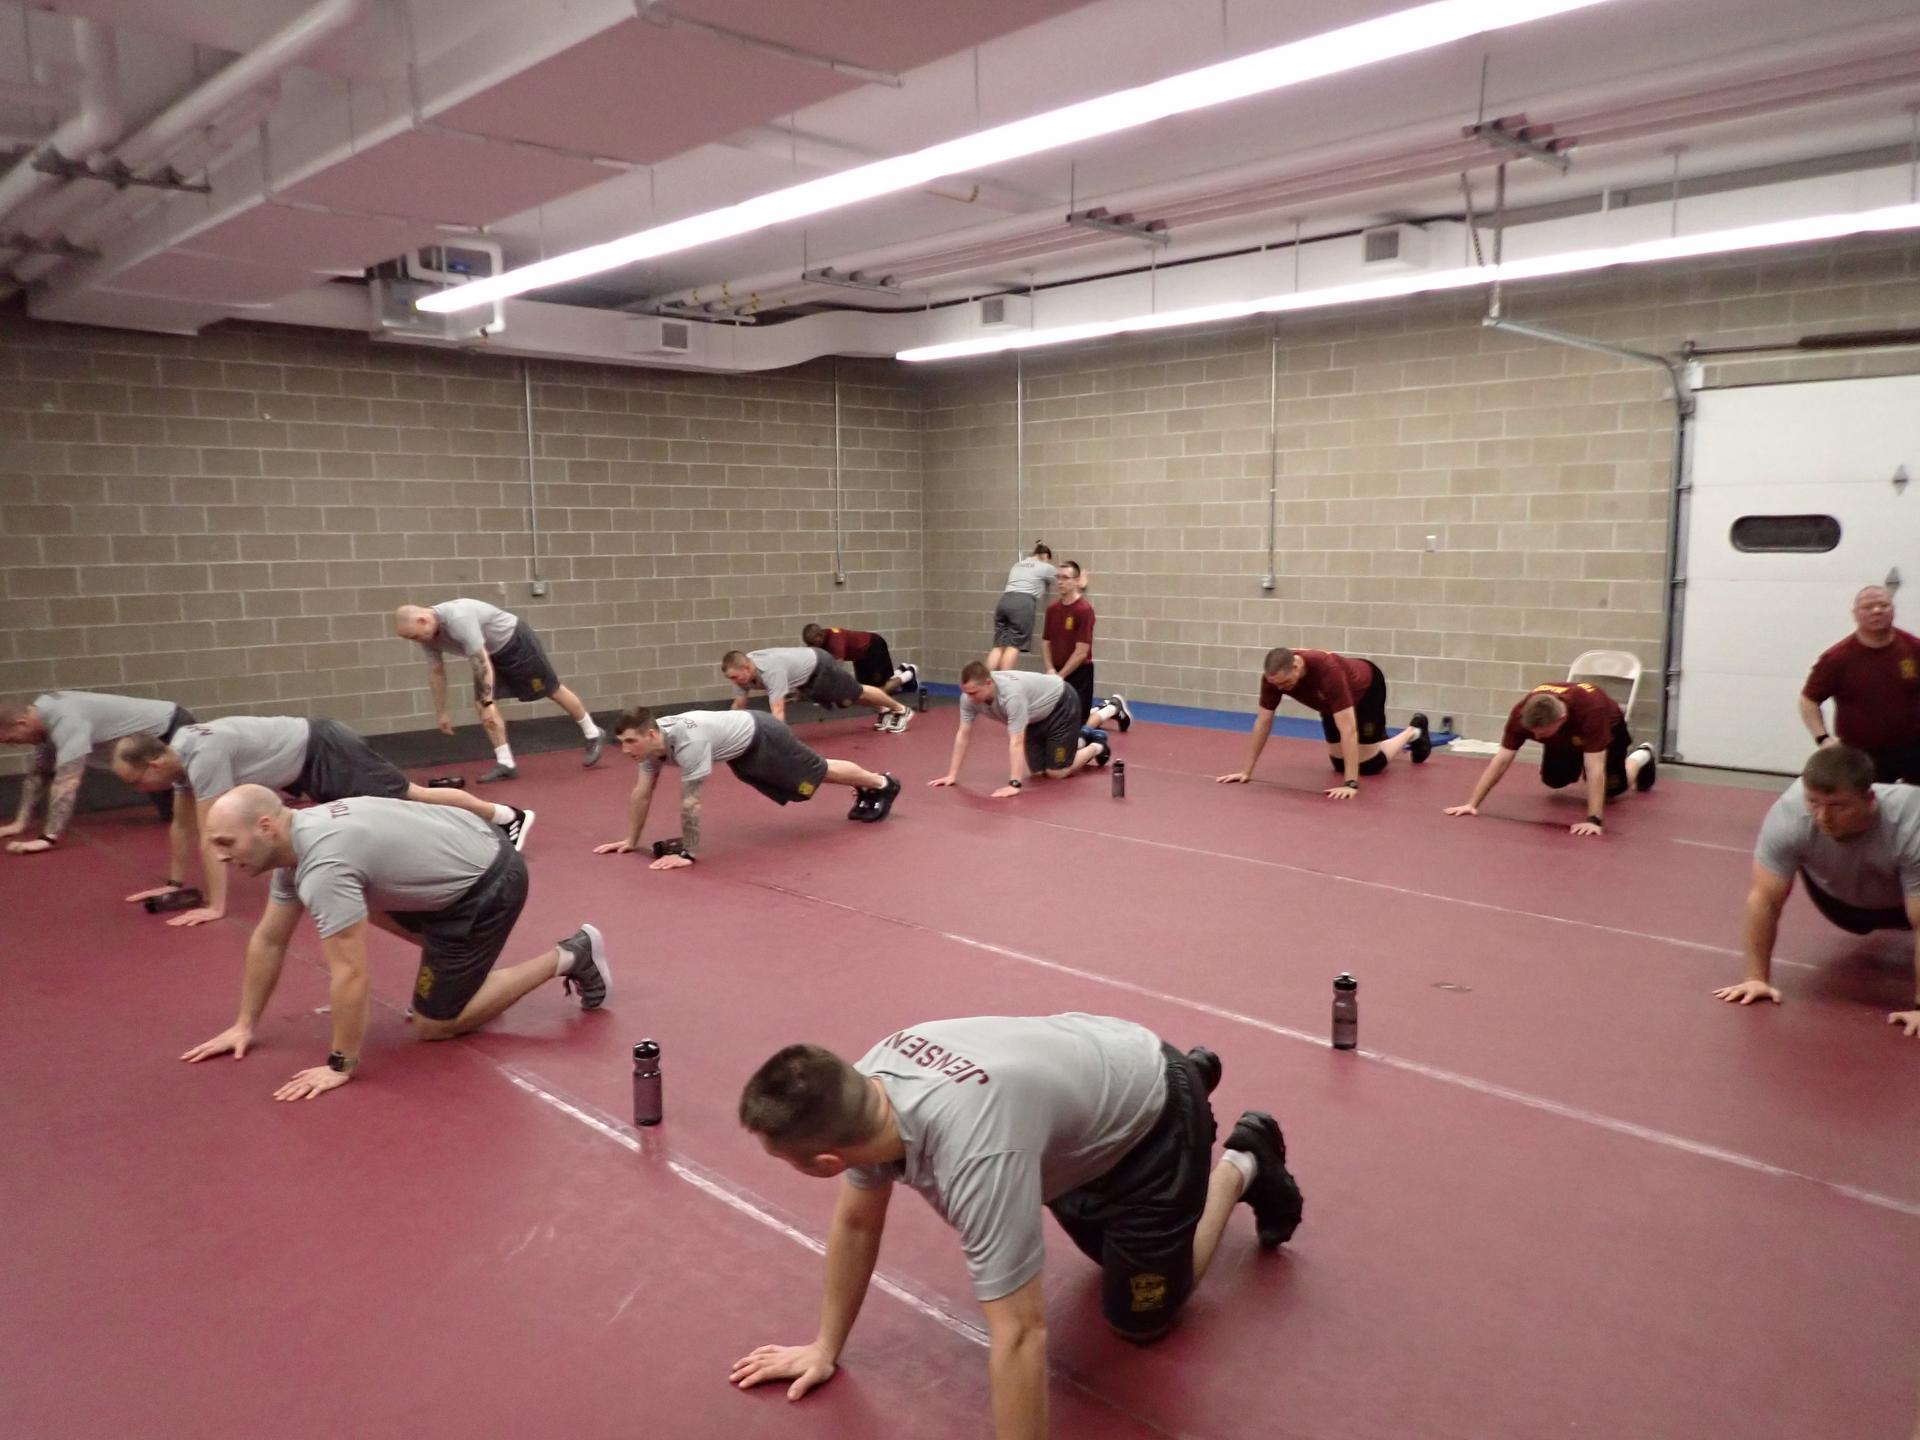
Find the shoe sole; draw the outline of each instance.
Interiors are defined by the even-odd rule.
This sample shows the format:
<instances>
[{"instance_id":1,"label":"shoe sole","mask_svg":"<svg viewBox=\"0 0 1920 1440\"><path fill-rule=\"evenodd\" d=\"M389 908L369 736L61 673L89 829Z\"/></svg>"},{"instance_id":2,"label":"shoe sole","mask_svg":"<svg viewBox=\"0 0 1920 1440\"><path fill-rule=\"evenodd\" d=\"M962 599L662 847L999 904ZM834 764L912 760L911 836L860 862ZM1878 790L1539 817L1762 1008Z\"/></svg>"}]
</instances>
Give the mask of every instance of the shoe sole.
<instances>
[{"instance_id":1,"label":"shoe sole","mask_svg":"<svg viewBox=\"0 0 1920 1440\"><path fill-rule=\"evenodd\" d=\"M607 964L605 943L601 932L592 923L583 923L580 930L588 937L590 959L601 979L602 991L599 1003L591 1008L603 1008L613 993L610 970ZM590 1007L582 1006L583 1010Z\"/></svg>"},{"instance_id":2,"label":"shoe sole","mask_svg":"<svg viewBox=\"0 0 1920 1440\"><path fill-rule=\"evenodd\" d=\"M1133 723L1130 708L1125 701L1123 696L1114 696L1109 698L1116 711L1116 721L1122 733L1127 732Z\"/></svg>"},{"instance_id":3,"label":"shoe sole","mask_svg":"<svg viewBox=\"0 0 1920 1440\"><path fill-rule=\"evenodd\" d=\"M509 771L502 774L483 774L475 778L477 783L484 784L517 779L517 771Z\"/></svg>"},{"instance_id":4,"label":"shoe sole","mask_svg":"<svg viewBox=\"0 0 1920 1440\"><path fill-rule=\"evenodd\" d=\"M519 832L513 843L516 852L524 852L525 847L536 817L536 812L522 809L520 813L521 819Z\"/></svg>"},{"instance_id":5,"label":"shoe sole","mask_svg":"<svg viewBox=\"0 0 1920 1440\"><path fill-rule=\"evenodd\" d=\"M1430 721L1424 713L1416 713L1411 719L1410 723L1417 732L1416 738L1409 747L1412 762L1416 764L1424 763L1431 753L1433 748L1430 729Z\"/></svg>"},{"instance_id":6,"label":"shoe sole","mask_svg":"<svg viewBox=\"0 0 1920 1440\"><path fill-rule=\"evenodd\" d=\"M1644 793L1652 788L1656 779L1658 762L1657 755L1650 744L1643 742L1634 749L1647 751L1648 759L1635 777L1635 788L1637 793Z\"/></svg>"}]
</instances>

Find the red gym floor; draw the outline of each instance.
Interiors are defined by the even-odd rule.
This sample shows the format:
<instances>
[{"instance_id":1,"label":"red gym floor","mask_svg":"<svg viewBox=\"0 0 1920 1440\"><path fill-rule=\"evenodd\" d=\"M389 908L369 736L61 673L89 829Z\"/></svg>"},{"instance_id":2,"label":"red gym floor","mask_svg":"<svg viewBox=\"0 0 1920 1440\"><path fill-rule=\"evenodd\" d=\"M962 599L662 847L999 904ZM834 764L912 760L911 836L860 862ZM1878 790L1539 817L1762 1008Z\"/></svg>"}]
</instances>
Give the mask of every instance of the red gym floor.
<instances>
[{"instance_id":1,"label":"red gym floor","mask_svg":"<svg viewBox=\"0 0 1920 1440\"><path fill-rule=\"evenodd\" d=\"M183 933L119 901L161 874L164 835L143 807L82 819L79 843L47 857L0 857L9 1002L0 1013L0 1196L9 1240L0 1267L0 1434L21 1437L851 1437L988 1436L986 1363L957 1245L915 1195L895 1198L880 1273L837 1379L802 1403L727 1388L728 1365L757 1344L811 1338L832 1188L770 1162L731 1118L745 1075L779 1044L810 1038L852 1055L906 1022L956 1014L1105 1010L1223 1055L1222 1128L1249 1105L1279 1113L1308 1202L1304 1227L1279 1256L1259 1253L1244 1213L1175 1335L1144 1351L1110 1338L1097 1317L1097 1272L1056 1235L1047 1275L1056 1435L1236 1437L1906 1440L1920 1371L1920 1046L1884 1024L1910 980L1904 941L1852 942L1793 902L1782 936L1784 1007L1733 1011L1708 992L1742 973L1736 942L1750 843L1769 794L1673 781L1617 805L1604 842L1566 836L1576 806L1517 769L1479 820L1446 819L1477 765L1446 757L1372 781L1357 804L1324 802L1321 746L1276 741L1254 788L1213 785L1244 753L1244 735L1141 724L1122 741L1130 796L1115 802L1103 773L989 802L1004 749L985 735L963 792L934 792L954 720L938 710L895 739L840 718L802 730L819 749L896 769L910 785L884 826L849 825L840 793L781 811L723 774L708 787L708 857L687 874L587 852L621 833L630 765L616 754L588 773L567 753L527 757L512 798L537 806L531 901L508 959L526 958L588 918L610 935L617 991L606 1012L585 1016L547 986L484 1035L432 1047L410 1042L402 1018L412 967L399 943L374 937L376 1011L363 1078L313 1104L275 1105L271 1090L326 1051L325 978L306 927L253 1055L188 1067L173 1057L231 1022L258 882L239 881L240 917ZM627 1126L630 1044L662 1041L669 1118L645 1134ZM1361 977L1361 1054L1325 1048L1331 977Z\"/></svg>"}]
</instances>

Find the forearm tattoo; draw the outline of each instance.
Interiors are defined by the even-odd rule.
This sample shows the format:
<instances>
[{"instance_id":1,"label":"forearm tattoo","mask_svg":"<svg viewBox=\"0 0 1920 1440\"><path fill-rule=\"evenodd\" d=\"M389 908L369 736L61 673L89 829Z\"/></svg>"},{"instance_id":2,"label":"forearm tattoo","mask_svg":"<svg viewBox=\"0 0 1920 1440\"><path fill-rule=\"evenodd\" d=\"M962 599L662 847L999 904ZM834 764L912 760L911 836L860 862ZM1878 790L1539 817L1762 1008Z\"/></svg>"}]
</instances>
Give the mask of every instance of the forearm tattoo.
<instances>
[{"instance_id":1,"label":"forearm tattoo","mask_svg":"<svg viewBox=\"0 0 1920 1440\"><path fill-rule=\"evenodd\" d=\"M494 677L490 666L484 669L476 669L473 676L473 687L477 705L484 709L494 703Z\"/></svg>"},{"instance_id":2,"label":"forearm tattoo","mask_svg":"<svg viewBox=\"0 0 1920 1440\"><path fill-rule=\"evenodd\" d=\"M701 808L699 782L684 786L681 802L681 837L685 852L689 855L697 854L700 842Z\"/></svg>"},{"instance_id":3,"label":"forearm tattoo","mask_svg":"<svg viewBox=\"0 0 1920 1440\"><path fill-rule=\"evenodd\" d=\"M48 807L48 816L44 831L47 835L58 836L63 834L73 814L84 769L84 760L72 762L58 770L53 779Z\"/></svg>"},{"instance_id":4,"label":"forearm tattoo","mask_svg":"<svg viewBox=\"0 0 1920 1440\"><path fill-rule=\"evenodd\" d=\"M19 810L16 819L21 826L30 825L33 817L38 810L47 788L47 777L37 769L28 773L24 779Z\"/></svg>"}]
</instances>

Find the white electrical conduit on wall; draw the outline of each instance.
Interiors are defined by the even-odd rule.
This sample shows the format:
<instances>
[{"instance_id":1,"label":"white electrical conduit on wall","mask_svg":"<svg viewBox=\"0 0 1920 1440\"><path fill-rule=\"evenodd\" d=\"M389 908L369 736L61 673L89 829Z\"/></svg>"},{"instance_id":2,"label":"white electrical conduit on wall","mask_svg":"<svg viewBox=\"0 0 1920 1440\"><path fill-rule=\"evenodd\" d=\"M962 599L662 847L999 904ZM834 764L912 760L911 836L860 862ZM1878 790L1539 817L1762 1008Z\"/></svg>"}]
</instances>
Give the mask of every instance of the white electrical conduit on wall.
<instances>
[{"instance_id":1,"label":"white electrical conduit on wall","mask_svg":"<svg viewBox=\"0 0 1920 1440\"><path fill-rule=\"evenodd\" d=\"M273 83L282 72L303 60L318 45L361 19L369 0L322 0L168 107L133 136L113 149L108 158L137 172L154 165L259 90ZM70 181L67 191L54 201L51 216L38 216L36 225L53 225L91 200L97 181ZM69 230L67 237L81 243L100 232L99 220L119 197L109 189L101 197L105 203ZM32 257L15 268L21 279L32 279L60 265L59 257Z\"/></svg>"},{"instance_id":2,"label":"white electrical conduit on wall","mask_svg":"<svg viewBox=\"0 0 1920 1440\"><path fill-rule=\"evenodd\" d=\"M51 152L67 160L85 160L120 137L126 124L120 97L116 41L111 28L95 20L73 20L74 39L80 67L78 112L58 126L37 151L21 157L0 179L0 230L19 228L19 213L28 204L62 184L59 177L36 170L33 163L39 154Z\"/></svg>"}]
</instances>

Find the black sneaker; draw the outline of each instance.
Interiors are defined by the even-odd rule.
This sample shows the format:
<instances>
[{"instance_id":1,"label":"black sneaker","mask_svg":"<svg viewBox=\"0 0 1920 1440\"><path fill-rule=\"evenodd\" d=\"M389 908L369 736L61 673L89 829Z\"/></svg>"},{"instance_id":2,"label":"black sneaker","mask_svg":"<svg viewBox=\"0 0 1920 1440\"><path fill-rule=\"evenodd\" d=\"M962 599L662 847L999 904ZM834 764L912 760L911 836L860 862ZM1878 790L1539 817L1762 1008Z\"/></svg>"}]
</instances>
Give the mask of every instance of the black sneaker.
<instances>
[{"instance_id":1,"label":"black sneaker","mask_svg":"<svg viewBox=\"0 0 1920 1440\"><path fill-rule=\"evenodd\" d=\"M876 823L886 818L895 800L901 792L902 784L896 776L886 773L886 786L877 791L863 792L869 799L868 809L860 818L869 823Z\"/></svg>"},{"instance_id":2,"label":"black sneaker","mask_svg":"<svg viewBox=\"0 0 1920 1440\"><path fill-rule=\"evenodd\" d=\"M583 768L591 768L597 765L602 756L605 738L605 733L601 732L585 742L582 764Z\"/></svg>"},{"instance_id":3,"label":"black sneaker","mask_svg":"<svg viewBox=\"0 0 1920 1440\"><path fill-rule=\"evenodd\" d=\"M1651 789L1655 783L1658 763L1654 747L1649 743L1643 742L1634 749L1646 751L1646 761L1635 777L1635 787L1638 792L1644 792Z\"/></svg>"},{"instance_id":4,"label":"black sneaker","mask_svg":"<svg viewBox=\"0 0 1920 1440\"><path fill-rule=\"evenodd\" d=\"M610 972L607 963L602 933L593 924L583 924L579 930L559 943L559 948L571 957L568 968L562 977L565 992L578 995L582 1010L594 1010L604 1005L611 992Z\"/></svg>"},{"instance_id":5,"label":"black sneaker","mask_svg":"<svg viewBox=\"0 0 1920 1440\"><path fill-rule=\"evenodd\" d=\"M1187 1051L1187 1057L1200 1073L1205 1085L1206 1092L1210 1095L1216 1090L1222 1076L1222 1063L1217 1055L1206 1047L1196 1046Z\"/></svg>"},{"instance_id":6,"label":"black sneaker","mask_svg":"<svg viewBox=\"0 0 1920 1440\"><path fill-rule=\"evenodd\" d=\"M1296 1182L1285 1167L1286 1149L1283 1133L1273 1115L1249 1110L1241 1115L1223 1148L1252 1154L1256 1162L1256 1172L1242 1197L1254 1211L1258 1241L1263 1248L1276 1248L1292 1237L1302 1219L1303 1198Z\"/></svg>"},{"instance_id":7,"label":"black sneaker","mask_svg":"<svg viewBox=\"0 0 1920 1440\"><path fill-rule=\"evenodd\" d=\"M1108 697L1107 703L1116 711L1116 721L1119 729L1123 734L1130 729L1133 722L1130 709L1123 695L1115 693Z\"/></svg>"},{"instance_id":8,"label":"black sneaker","mask_svg":"<svg viewBox=\"0 0 1920 1440\"><path fill-rule=\"evenodd\" d=\"M499 826L516 851L523 851L535 819L536 812L529 809L515 809L513 818L503 826Z\"/></svg>"},{"instance_id":9,"label":"black sneaker","mask_svg":"<svg viewBox=\"0 0 1920 1440\"><path fill-rule=\"evenodd\" d=\"M1414 765L1424 763L1429 757L1433 748L1430 732L1429 717L1423 712L1417 712L1411 718L1410 724L1418 732L1408 748Z\"/></svg>"},{"instance_id":10,"label":"black sneaker","mask_svg":"<svg viewBox=\"0 0 1920 1440\"><path fill-rule=\"evenodd\" d=\"M848 820L866 821L871 818L871 812L875 806L881 791L856 788L854 802L847 815Z\"/></svg>"}]
</instances>

